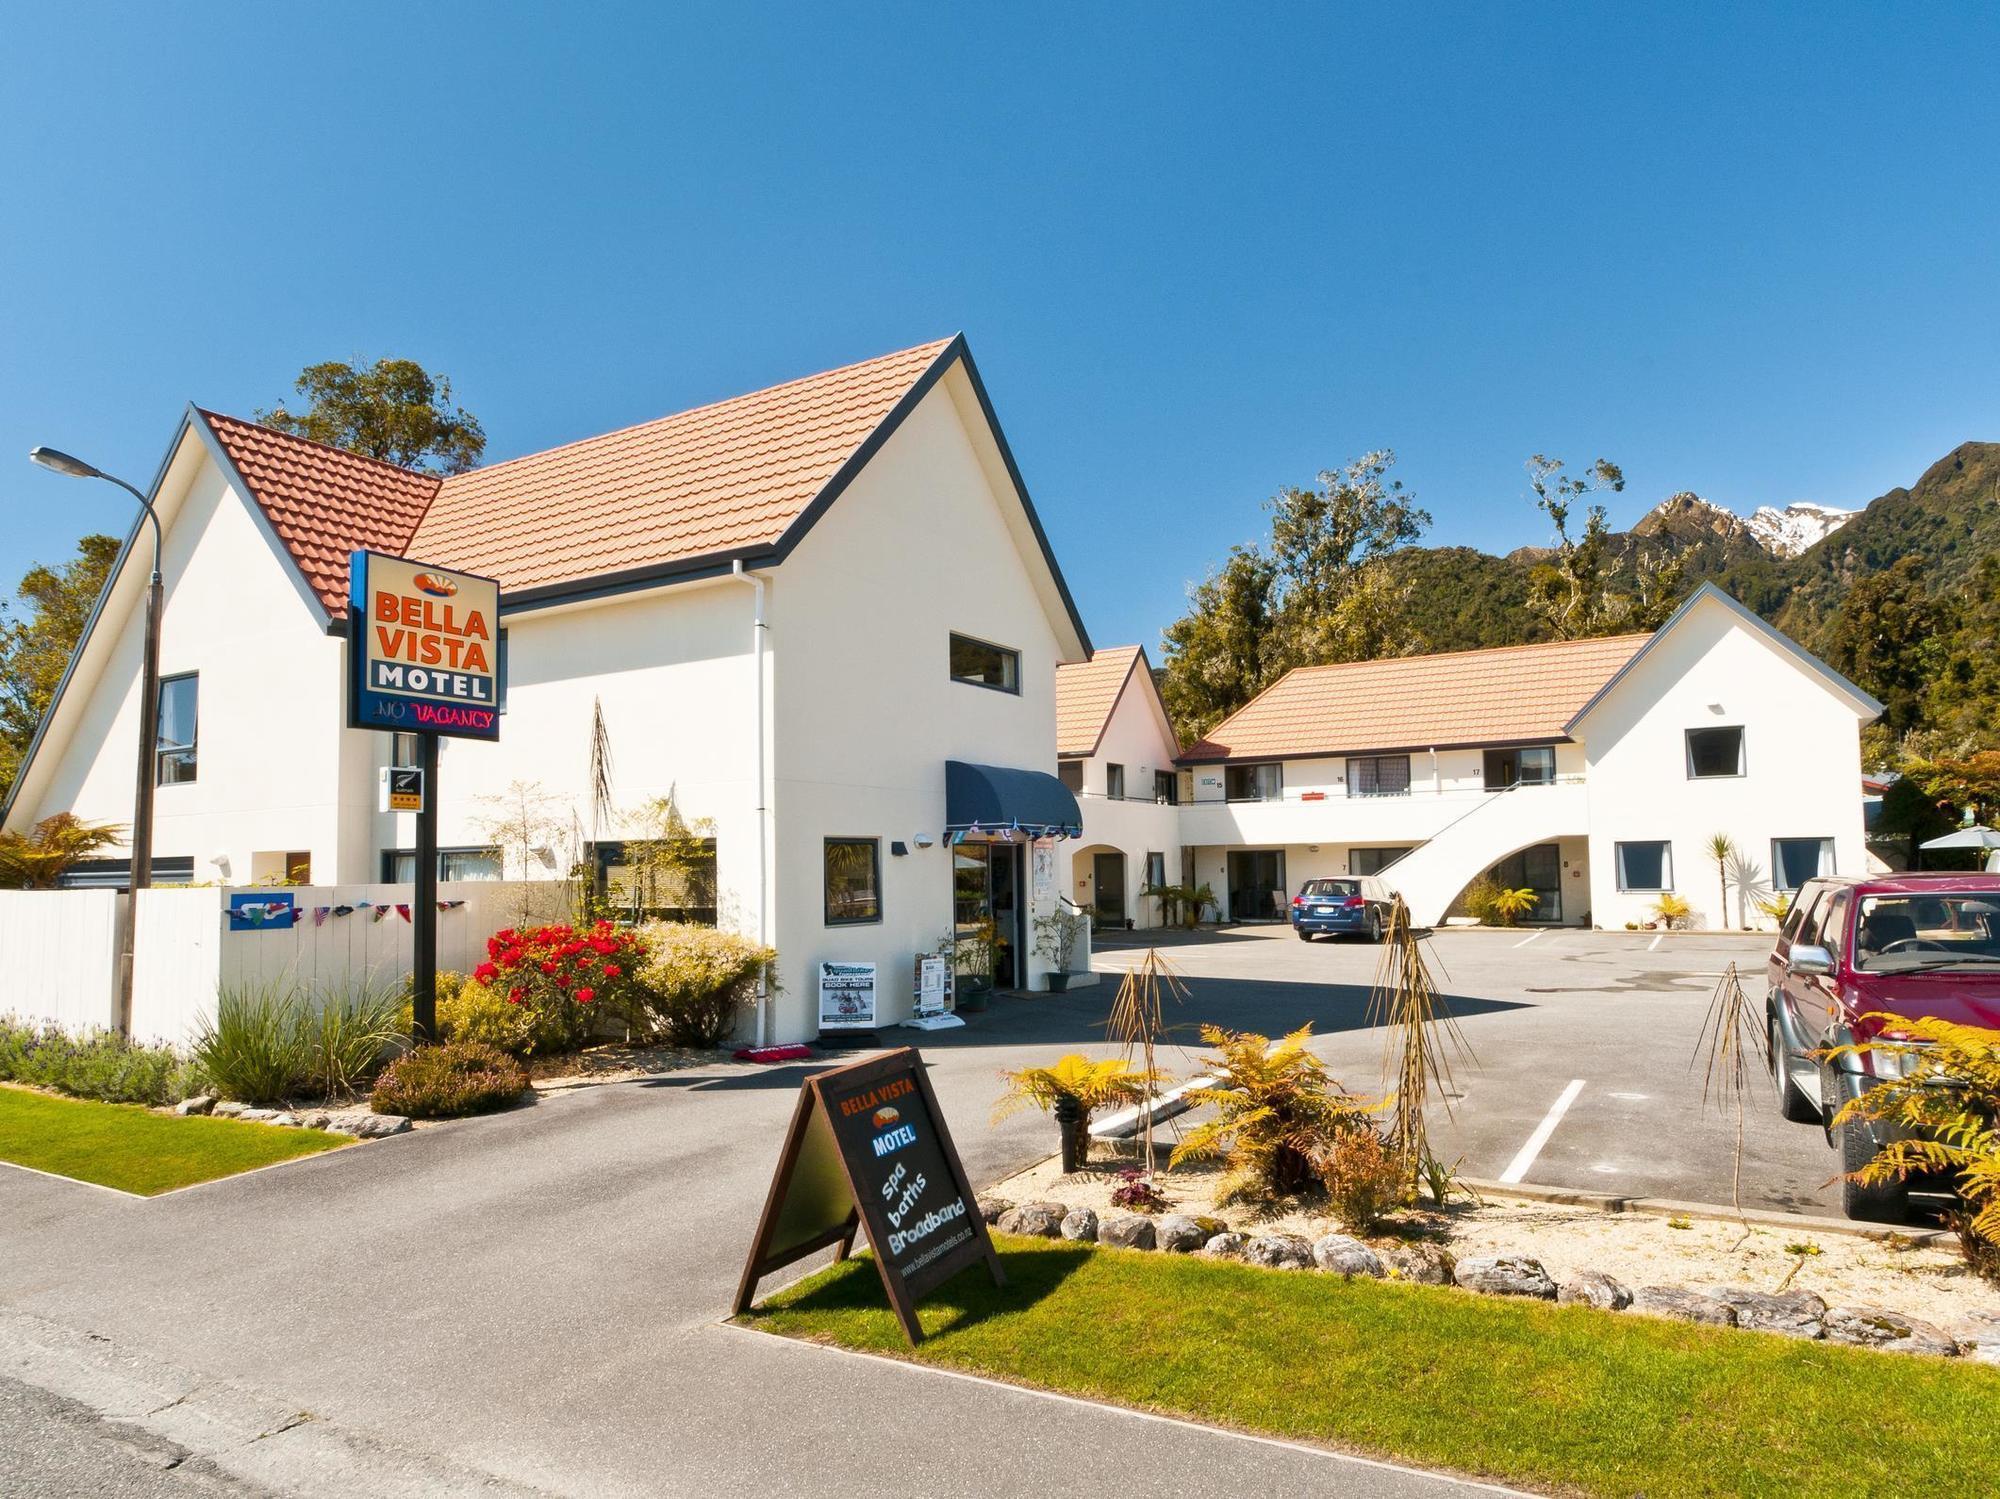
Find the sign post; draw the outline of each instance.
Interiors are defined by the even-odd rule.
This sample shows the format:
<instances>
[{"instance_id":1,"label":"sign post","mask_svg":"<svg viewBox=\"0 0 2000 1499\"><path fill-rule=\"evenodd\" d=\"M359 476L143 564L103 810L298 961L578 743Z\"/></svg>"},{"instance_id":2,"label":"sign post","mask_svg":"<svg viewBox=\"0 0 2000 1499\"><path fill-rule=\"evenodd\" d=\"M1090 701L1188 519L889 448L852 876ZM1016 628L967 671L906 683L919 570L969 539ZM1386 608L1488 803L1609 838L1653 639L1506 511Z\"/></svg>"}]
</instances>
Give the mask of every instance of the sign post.
<instances>
[{"instance_id":1,"label":"sign post","mask_svg":"<svg viewBox=\"0 0 2000 1499\"><path fill-rule=\"evenodd\" d=\"M997 1287L1007 1281L916 1050L905 1048L805 1079L736 1295L735 1314L750 1310L761 1277L830 1246L837 1261L847 1259L858 1231L865 1230L885 1291L912 1346L923 1338L915 1302L960 1271L983 1260Z\"/></svg>"},{"instance_id":2,"label":"sign post","mask_svg":"<svg viewBox=\"0 0 2000 1499\"><path fill-rule=\"evenodd\" d=\"M500 670L499 589L496 581L363 550L351 553L348 628L348 726L415 736L419 773L414 882L413 1032L420 1042L435 1036L439 738L449 736L496 741L503 682ZM390 772L391 805L408 808L411 788Z\"/></svg>"}]
</instances>

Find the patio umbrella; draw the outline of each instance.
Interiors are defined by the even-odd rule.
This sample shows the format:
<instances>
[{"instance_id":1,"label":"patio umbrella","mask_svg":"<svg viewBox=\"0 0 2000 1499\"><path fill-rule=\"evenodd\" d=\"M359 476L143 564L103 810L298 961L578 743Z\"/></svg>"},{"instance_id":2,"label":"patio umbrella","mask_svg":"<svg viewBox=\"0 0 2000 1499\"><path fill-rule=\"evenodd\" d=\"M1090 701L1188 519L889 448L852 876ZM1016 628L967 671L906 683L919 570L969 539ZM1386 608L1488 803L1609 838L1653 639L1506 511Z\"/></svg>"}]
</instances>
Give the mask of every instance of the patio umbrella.
<instances>
[{"instance_id":1,"label":"patio umbrella","mask_svg":"<svg viewBox=\"0 0 2000 1499\"><path fill-rule=\"evenodd\" d=\"M1919 846L1924 849L1971 849L1988 851L1985 867L1990 872L2000 872L2000 831L1983 825L1958 829L1951 833L1926 841Z\"/></svg>"}]
</instances>

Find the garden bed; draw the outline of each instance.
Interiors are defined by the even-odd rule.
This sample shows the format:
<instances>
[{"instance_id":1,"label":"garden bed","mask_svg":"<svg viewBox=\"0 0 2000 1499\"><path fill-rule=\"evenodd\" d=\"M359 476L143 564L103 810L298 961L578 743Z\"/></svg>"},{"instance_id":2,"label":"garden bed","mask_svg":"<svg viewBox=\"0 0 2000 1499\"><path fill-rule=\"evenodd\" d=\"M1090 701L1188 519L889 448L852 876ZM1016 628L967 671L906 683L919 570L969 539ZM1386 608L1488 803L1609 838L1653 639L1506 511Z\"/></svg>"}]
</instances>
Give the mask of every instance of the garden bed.
<instances>
[{"instance_id":1,"label":"garden bed","mask_svg":"<svg viewBox=\"0 0 2000 1499\"><path fill-rule=\"evenodd\" d=\"M1395 1215L1395 1230L1368 1239L1388 1247L1423 1237L1441 1243L1457 1258L1513 1254L1538 1260L1557 1283L1567 1283L1588 1271L1606 1274L1628 1286L1668 1285L1698 1290L1744 1287L1763 1292L1809 1291L1833 1305L1874 1305L1948 1329L1984 1315L2000 1318L2000 1287L1972 1275L1952 1241L1924 1245L1893 1235L1880 1239L1703 1217L1681 1219L1496 1199L1455 1203L1447 1210L1415 1209ZM1189 1162L1156 1178L1174 1213L1218 1217L1243 1234L1293 1233L1312 1240L1342 1230L1321 1204L1265 1212L1240 1204L1218 1209L1212 1192L1219 1171L1209 1163ZM1117 1164L1065 1177L1053 1157L992 1187L989 1195L1015 1204L1049 1200L1091 1209L1103 1220L1127 1211L1111 1206Z\"/></svg>"}]
</instances>

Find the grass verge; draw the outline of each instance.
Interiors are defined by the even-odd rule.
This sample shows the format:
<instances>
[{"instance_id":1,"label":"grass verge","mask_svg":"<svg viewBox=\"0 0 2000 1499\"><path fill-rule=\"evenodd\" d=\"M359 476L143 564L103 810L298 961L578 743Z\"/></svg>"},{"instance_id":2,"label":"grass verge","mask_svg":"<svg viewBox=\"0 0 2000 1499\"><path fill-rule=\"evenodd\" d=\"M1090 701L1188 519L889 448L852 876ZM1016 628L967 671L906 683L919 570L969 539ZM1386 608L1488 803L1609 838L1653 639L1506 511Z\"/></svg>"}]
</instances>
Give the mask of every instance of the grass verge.
<instances>
[{"instance_id":1,"label":"grass verge","mask_svg":"<svg viewBox=\"0 0 2000 1499\"><path fill-rule=\"evenodd\" d=\"M866 1257L823 1271L779 1293L741 1321L754 1327L1216 1424L1528 1484L1616 1496L1973 1494L2000 1490L2000 1370L1468 1293L1032 1240L996 1238L1010 1284L996 1290L981 1267L962 1272L920 1308L927 1341L910 1351Z\"/></svg>"},{"instance_id":2,"label":"grass verge","mask_svg":"<svg viewBox=\"0 0 2000 1499\"><path fill-rule=\"evenodd\" d=\"M61 1098L0 1085L0 1160L63 1176L148 1196L352 1143L345 1137L317 1130L275 1127L232 1120L155 1114L141 1107Z\"/></svg>"}]
</instances>

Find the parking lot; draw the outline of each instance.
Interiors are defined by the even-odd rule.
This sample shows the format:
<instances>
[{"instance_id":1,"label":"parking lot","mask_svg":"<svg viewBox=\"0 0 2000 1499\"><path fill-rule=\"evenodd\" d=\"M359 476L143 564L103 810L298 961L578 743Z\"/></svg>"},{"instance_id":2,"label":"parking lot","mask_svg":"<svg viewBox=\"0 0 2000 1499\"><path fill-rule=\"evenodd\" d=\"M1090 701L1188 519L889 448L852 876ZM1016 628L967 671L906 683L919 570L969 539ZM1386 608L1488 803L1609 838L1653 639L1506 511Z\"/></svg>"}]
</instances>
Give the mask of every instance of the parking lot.
<instances>
[{"instance_id":1,"label":"parking lot","mask_svg":"<svg viewBox=\"0 0 2000 1499\"><path fill-rule=\"evenodd\" d=\"M1768 936L1527 930L1518 932L1442 931L1423 947L1472 1054L1452 1068L1459 1093L1450 1118L1433 1121L1438 1143L1472 1177L1716 1203L1730 1202L1736 1135L1735 1111L1703 1101L1702 1024L1719 978L1733 961L1761 1020ZM1318 1038L1314 1048L1351 1092L1380 1093L1385 1036L1368 1021L1368 997L1382 949L1341 939L1302 943L1282 927L1236 929L1176 941L1161 949L1188 984L1189 999L1180 1009L1191 1055L1199 1055L1192 1029L1200 1020L1272 1033L1310 1021ZM1770 1084L1760 1075L1747 1097L1741 1196L1746 1206L1838 1215L1837 1157L1818 1130L1781 1121ZM1098 951L1106 986L1142 952L1146 933ZM1084 1002L1101 1007L1109 993Z\"/></svg>"}]
</instances>

